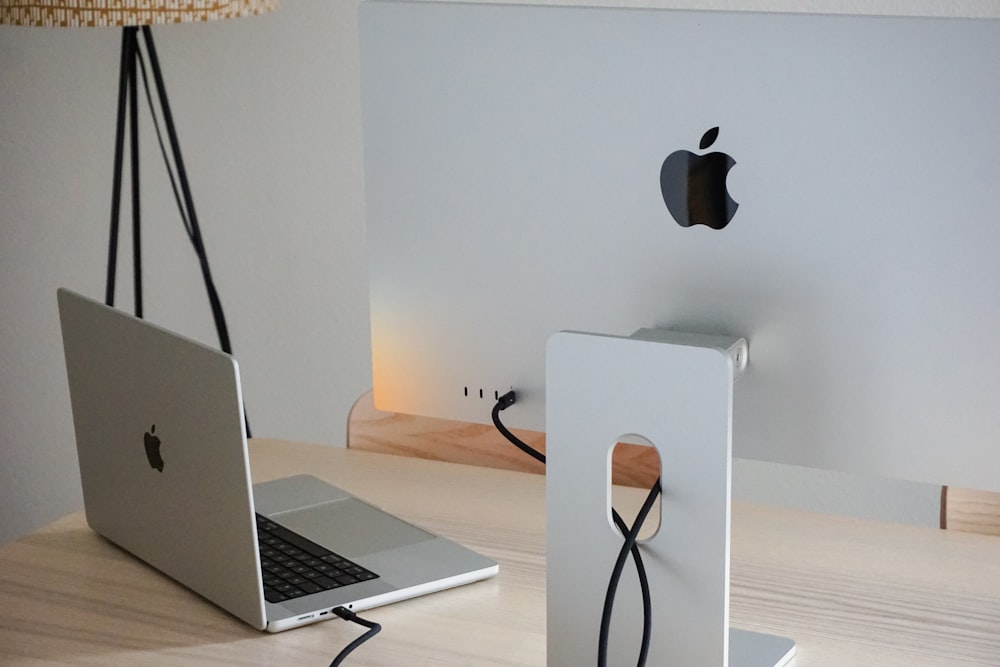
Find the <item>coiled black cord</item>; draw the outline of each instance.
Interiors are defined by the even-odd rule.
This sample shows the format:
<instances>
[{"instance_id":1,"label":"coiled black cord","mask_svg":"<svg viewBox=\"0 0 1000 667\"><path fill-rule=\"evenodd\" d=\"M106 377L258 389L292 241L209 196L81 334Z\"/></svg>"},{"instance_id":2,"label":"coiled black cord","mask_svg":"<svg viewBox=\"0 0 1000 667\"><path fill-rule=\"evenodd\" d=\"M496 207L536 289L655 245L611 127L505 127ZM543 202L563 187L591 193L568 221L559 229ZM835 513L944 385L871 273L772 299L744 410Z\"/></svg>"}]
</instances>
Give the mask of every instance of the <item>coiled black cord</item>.
<instances>
[{"instance_id":1,"label":"coiled black cord","mask_svg":"<svg viewBox=\"0 0 1000 667\"><path fill-rule=\"evenodd\" d=\"M657 479L647 496L630 530L624 531L625 523L618 518L615 523L626 536L618 555L609 583L603 608L598 647L598 667L606 667L611 617L616 593L625 562L630 552L633 552L633 559L637 550L637 537L648 514L661 491L661 481ZM644 627L638 665L644 665L648 654L651 626L651 602L646 574L641 558L637 558L635 563L643 591L642 596L644 620Z\"/></svg>"},{"instance_id":2,"label":"coiled black cord","mask_svg":"<svg viewBox=\"0 0 1000 667\"><path fill-rule=\"evenodd\" d=\"M612 508L612 518L616 526L625 538L612 573L605 599L600 631L598 663L599 667L605 667L607 663L607 645L613 604L625 561L630 553L635 564L641 590L643 609L643 630L639 656L637 662L638 667L644 667L648 657L652 626L651 599L647 576L637 541L637 536L653 504L662 490L659 478L651 489L631 528L629 528L617 511ZM546 463L546 456L518 438L501 422L499 413L516 402L516 393L512 390L499 397L492 410L492 421L499 432L509 441L522 451L544 464Z\"/></svg>"}]
</instances>

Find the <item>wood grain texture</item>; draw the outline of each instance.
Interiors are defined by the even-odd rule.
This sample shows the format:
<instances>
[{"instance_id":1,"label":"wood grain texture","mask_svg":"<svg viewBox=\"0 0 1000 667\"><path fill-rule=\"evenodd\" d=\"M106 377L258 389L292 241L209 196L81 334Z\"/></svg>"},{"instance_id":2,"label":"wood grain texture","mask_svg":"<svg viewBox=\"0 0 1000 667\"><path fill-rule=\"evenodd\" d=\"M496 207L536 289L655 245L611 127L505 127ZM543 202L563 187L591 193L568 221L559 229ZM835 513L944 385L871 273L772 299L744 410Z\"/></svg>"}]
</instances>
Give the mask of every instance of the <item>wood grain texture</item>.
<instances>
[{"instance_id":1,"label":"wood grain texture","mask_svg":"<svg viewBox=\"0 0 1000 667\"><path fill-rule=\"evenodd\" d=\"M371 391L362 395L353 406L348 419L347 448L511 470L544 474L544 465L515 447L492 425L479 424L386 412L375 409ZM612 463L612 479L615 484L650 488L659 475L659 458L651 448L622 442L614 448ZM510 429L518 438L541 453L545 454L545 433L535 431Z\"/></svg>"},{"instance_id":2,"label":"wood grain texture","mask_svg":"<svg viewBox=\"0 0 1000 667\"><path fill-rule=\"evenodd\" d=\"M980 533L1000 537L1000 493L952 487L945 487L943 494L942 527L951 530Z\"/></svg>"},{"instance_id":3,"label":"wood grain texture","mask_svg":"<svg viewBox=\"0 0 1000 667\"><path fill-rule=\"evenodd\" d=\"M507 441L493 426L385 412L375 409L370 390L357 400L349 415L347 437L348 448L532 473L544 473L544 465L521 452ZM942 495L941 528L1000 536L1000 494L945 486ZM622 443L613 451L613 482L619 485L650 488L659 474L659 459L649 447ZM515 435L540 452L545 453L545 433L514 429Z\"/></svg>"},{"instance_id":4,"label":"wood grain texture","mask_svg":"<svg viewBox=\"0 0 1000 667\"><path fill-rule=\"evenodd\" d=\"M795 667L870 665L885 667L997 666L1000 659L1000 541L990 536L891 524L736 503L732 520L732 621L735 626L792 636L799 644ZM396 514L473 547L501 562L500 574L495 579L366 612L365 616L383 624L383 632L351 656L351 666L441 665L540 666L545 664L545 561L544 478L539 475L341 449L265 440L251 442L252 471L257 481L307 472L339 485ZM0 665L322 665L361 631L350 624L330 621L276 635L259 633L103 540L88 529L81 514L74 514L0 549ZM639 504L643 490L623 489L625 499Z\"/></svg>"}]
</instances>

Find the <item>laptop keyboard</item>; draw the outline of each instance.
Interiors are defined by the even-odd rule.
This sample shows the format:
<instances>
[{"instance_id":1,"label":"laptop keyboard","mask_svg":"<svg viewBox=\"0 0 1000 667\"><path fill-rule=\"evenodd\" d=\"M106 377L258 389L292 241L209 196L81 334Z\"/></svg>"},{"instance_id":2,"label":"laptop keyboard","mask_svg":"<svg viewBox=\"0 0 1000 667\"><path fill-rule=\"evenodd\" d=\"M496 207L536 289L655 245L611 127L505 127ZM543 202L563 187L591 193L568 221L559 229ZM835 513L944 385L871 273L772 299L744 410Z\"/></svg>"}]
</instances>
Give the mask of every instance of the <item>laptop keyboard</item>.
<instances>
[{"instance_id":1,"label":"laptop keyboard","mask_svg":"<svg viewBox=\"0 0 1000 667\"><path fill-rule=\"evenodd\" d=\"M258 514L256 514L258 541L264 588L264 596L267 601L274 603L377 578L378 575L340 556L294 532Z\"/></svg>"}]
</instances>

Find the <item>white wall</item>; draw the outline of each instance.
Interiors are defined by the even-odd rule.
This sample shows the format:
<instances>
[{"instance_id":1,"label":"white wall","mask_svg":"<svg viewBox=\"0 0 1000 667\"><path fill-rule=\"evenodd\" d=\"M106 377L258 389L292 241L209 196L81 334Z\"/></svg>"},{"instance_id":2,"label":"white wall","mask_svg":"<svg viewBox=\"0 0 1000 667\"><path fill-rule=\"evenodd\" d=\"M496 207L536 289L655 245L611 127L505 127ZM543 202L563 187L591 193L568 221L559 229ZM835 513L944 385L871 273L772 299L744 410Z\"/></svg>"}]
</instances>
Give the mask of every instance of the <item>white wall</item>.
<instances>
[{"instance_id":1,"label":"white wall","mask_svg":"<svg viewBox=\"0 0 1000 667\"><path fill-rule=\"evenodd\" d=\"M357 0L287 0L279 11L267 16L220 23L156 28L155 33L198 212L243 375L246 400L254 434L336 445L343 443L346 414L355 397L370 386L357 49ZM54 295L60 284L103 298L119 37L116 29L46 29L0 26L0 544L82 506ZM143 188L147 318L209 343L215 340L207 302L144 115ZM929 523L936 521L937 488L893 483L744 462L735 471L735 491L740 497ZM991 0L946 1L862 0L795 2L789 0L666 1L611 3L690 7L1000 16L1000 9ZM128 263L120 269L119 305L129 307Z\"/></svg>"},{"instance_id":2,"label":"white wall","mask_svg":"<svg viewBox=\"0 0 1000 667\"><path fill-rule=\"evenodd\" d=\"M161 27L154 30L199 217L243 374L249 415L256 435L278 435L311 442L343 443L345 417L353 399L370 386L357 56L356 3L295 0L269 16L209 24ZM0 26L0 463L0 543L82 506L54 294L60 284L103 299L120 37L116 29L46 29ZM214 344L215 333L194 256L188 246L150 130L143 141L143 199L147 318ZM122 240L118 304L131 308L128 234Z\"/></svg>"}]
</instances>

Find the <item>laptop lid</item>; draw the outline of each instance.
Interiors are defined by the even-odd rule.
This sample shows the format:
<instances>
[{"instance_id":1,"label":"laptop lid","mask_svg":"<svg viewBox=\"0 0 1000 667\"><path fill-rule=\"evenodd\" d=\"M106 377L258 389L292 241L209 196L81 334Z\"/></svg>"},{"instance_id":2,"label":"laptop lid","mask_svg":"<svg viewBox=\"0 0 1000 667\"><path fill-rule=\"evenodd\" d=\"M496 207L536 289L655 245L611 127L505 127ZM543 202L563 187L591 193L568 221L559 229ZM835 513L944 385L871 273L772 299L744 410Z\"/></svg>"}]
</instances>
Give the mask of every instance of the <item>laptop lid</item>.
<instances>
[{"instance_id":1,"label":"laptop lid","mask_svg":"<svg viewBox=\"0 0 1000 667\"><path fill-rule=\"evenodd\" d=\"M256 628L276 632L329 618L329 611L338 606L366 609L476 581L497 574L497 563L447 539L417 528L313 477L302 475L270 481L251 489L238 366L229 355L62 288L58 297L87 520L92 529ZM375 579L338 583L338 587L265 603L267 573L260 569L255 512L262 514L321 548L332 551L377 574Z\"/></svg>"},{"instance_id":2,"label":"laptop lid","mask_svg":"<svg viewBox=\"0 0 1000 667\"><path fill-rule=\"evenodd\" d=\"M238 367L232 356L192 341L62 288L57 294L87 523L93 530L258 629L266 626Z\"/></svg>"}]
</instances>

